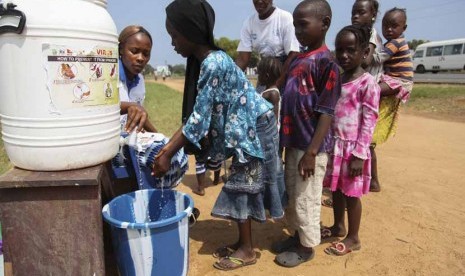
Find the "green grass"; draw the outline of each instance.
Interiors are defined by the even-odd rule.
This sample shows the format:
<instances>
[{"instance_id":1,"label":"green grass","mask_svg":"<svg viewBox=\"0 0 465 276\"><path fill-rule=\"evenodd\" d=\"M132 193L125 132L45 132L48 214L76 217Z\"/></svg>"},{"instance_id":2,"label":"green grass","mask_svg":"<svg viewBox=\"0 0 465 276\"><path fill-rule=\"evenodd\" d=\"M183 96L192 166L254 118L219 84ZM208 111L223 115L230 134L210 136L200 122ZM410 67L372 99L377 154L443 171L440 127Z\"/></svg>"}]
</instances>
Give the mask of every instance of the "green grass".
<instances>
[{"instance_id":1,"label":"green grass","mask_svg":"<svg viewBox=\"0 0 465 276\"><path fill-rule=\"evenodd\" d=\"M420 84L415 84L409 101L406 107L407 112L409 112L428 117L451 120L456 121L465 122L465 85L442 85Z\"/></svg>"},{"instance_id":2,"label":"green grass","mask_svg":"<svg viewBox=\"0 0 465 276\"><path fill-rule=\"evenodd\" d=\"M465 97L465 85L442 85L420 84L415 84L411 96L410 100L414 101L424 99L426 98L431 99L441 99L460 96Z\"/></svg>"},{"instance_id":3,"label":"green grass","mask_svg":"<svg viewBox=\"0 0 465 276\"><path fill-rule=\"evenodd\" d=\"M11 163L10 163L3 146L3 140L0 140L0 175L2 174L11 167ZM1 131L1 126L0 129Z\"/></svg>"},{"instance_id":4,"label":"green grass","mask_svg":"<svg viewBox=\"0 0 465 276\"><path fill-rule=\"evenodd\" d=\"M181 125L182 101L182 94L179 92L161 84L155 83L146 83L146 98L144 104L150 119L158 130L160 132L164 134L168 137L171 137L174 133Z\"/></svg>"}]
</instances>

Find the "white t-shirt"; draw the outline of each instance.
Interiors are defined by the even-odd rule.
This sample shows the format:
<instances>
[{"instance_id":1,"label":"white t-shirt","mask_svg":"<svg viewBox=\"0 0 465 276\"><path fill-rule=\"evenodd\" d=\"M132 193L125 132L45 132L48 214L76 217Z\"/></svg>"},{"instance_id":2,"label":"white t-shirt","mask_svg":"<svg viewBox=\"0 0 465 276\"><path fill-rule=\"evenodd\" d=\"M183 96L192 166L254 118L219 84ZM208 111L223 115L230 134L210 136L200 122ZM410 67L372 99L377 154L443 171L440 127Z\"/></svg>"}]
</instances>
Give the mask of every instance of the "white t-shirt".
<instances>
[{"instance_id":1,"label":"white t-shirt","mask_svg":"<svg viewBox=\"0 0 465 276\"><path fill-rule=\"evenodd\" d=\"M143 105L146 93L145 86L144 78L142 74L138 74L139 80L138 84L134 87L132 88L130 93L128 93L128 89L126 83L120 80L118 82L119 96L120 102L135 102L139 104L139 105ZM122 127L126 124L127 119L127 115L125 114L120 116L120 120Z\"/></svg>"},{"instance_id":2,"label":"white t-shirt","mask_svg":"<svg viewBox=\"0 0 465 276\"><path fill-rule=\"evenodd\" d=\"M369 73L374 77L376 82L379 82L380 78L380 77L383 73L383 64L381 63L377 63L374 58L372 61L365 70ZM378 34L375 28L373 27L371 31L371 34L369 42L375 46L374 50L374 54L379 53L383 48L383 46L381 38Z\"/></svg>"},{"instance_id":3,"label":"white t-shirt","mask_svg":"<svg viewBox=\"0 0 465 276\"><path fill-rule=\"evenodd\" d=\"M295 36L295 30L293 24L293 18L290 13L276 7L273 13L266 19L260 20L257 12L244 21L241 33L241 39L237 49L240 52L256 52L263 56L277 57L287 55L292 51L295 52L299 52L299 43Z\"/></svg>"}]
</instances>

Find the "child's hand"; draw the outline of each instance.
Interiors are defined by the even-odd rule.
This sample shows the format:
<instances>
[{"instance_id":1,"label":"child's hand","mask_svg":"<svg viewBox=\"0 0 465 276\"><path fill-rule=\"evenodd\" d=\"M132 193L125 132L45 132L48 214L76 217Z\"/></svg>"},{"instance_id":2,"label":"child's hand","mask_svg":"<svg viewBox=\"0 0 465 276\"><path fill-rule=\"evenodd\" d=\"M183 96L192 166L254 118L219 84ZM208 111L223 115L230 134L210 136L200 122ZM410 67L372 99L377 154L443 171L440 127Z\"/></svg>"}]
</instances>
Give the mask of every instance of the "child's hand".
<instances>
[{"instance_id":1,"label":"child's hand","mask_svg":"<svg viewBox=\"0 0 465 276\"><path fill-rule=\"evenodd\" d=\"M299 162L298 167L298 169L301 176L302 176L304 181L308 178L314 175L315 167L315 158L316 156L310 153L306 152L305 153Z\"/></svg>"},{"instance_id":2,"label":"child's hand","mask_svg":"<svg viewBox=\"0 0 465 276\"><path fill-rule=\"evenodd\" d=\"M170 165L170 161L171 159L167 153L165 148L162 148L158 154L155 157L152 170L152 175L156 177L161 177L167 173L169 169Z\"/></svg>"},{"instance_id":3,"label":"child's hand","mask_svg":"<svg viewBox=\"0 0 465 276\"><path fill-rule=\"evenodd\" d=\"M354 156L353 155L349 166L350 172L350 176L353 177L359 176L362 175L362 172L364 160Z\"/></svg>"}]
</instances>

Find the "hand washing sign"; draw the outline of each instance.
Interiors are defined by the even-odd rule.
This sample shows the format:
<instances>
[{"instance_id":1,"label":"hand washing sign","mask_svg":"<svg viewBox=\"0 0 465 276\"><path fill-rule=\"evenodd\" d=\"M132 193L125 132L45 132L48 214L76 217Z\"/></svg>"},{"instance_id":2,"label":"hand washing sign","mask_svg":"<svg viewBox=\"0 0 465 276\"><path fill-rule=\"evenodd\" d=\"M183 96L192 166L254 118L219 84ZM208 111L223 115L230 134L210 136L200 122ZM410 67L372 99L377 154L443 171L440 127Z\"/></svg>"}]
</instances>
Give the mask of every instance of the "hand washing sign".
<instances>
[{"instance_id":1,"label":"hand washing sign","mask_svg":"<svg viewBox=\"0 0 465 276\"><path fill-rule=\"evenodd\" d=\"M91 50L75 49L65 46L47 44L43 44L42 50L45 60L45 69L47 70L48 82L48 87L51 103L57 111L61 111L79 108L86 108L96 106L114 105L119 103L119 99L117 87L118 75L118 52L116 48L100 47L95 47Z\"/></svg>"}]
</instances>

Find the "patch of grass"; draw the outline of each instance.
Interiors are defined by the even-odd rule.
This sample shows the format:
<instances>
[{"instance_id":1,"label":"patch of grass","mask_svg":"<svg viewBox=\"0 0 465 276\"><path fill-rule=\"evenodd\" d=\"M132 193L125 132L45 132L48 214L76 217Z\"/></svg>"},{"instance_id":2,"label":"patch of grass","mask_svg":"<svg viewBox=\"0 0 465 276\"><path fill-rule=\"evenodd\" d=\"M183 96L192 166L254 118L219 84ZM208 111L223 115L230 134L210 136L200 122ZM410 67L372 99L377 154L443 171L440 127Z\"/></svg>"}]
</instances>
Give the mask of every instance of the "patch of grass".
<instances>
[{"instance_id":1,"label":"patch of grass","mask_svg":"<svg viewBox=\"0 0 465 276\"><path fill-rule=\"evenodd\" d=\"M456 121L465 122L465 85L442 85L420 84L415 84L409 101L405 108L407 112L428 117Z\"/></svg>"},{"instance_id":2,"label":"patch of grass","mask_svg":"<svg viewBox=\"0 0 465 276\"><path fill-rule=\"evenodd\" d=\"M432 99L437 99L455 97L461 97L459 96L465 97L465 85L442 85L420 84L415 84L411 95L410 100L411 101L428 98Z\"/></svg>"},{"instance_id":3,"label":"patch of grass","mask_svg":"<svg viewBox=\"0 0 465 276\"><path fill-rule=\"evenodd\" d=\"M0 175L4 173L6 171L12 166L10 162L4 149L3 140L0 139ZM1 125L0 127L0 132L1 130Z\"/></svg>"},{"instance_id":4,"label":"patch of grass","mask_svg":"<svg viewBox=\"0 0 465 276\"><path fill-rule=\"evenodd\" d=\"M171 137L174 133L181 125L182 103L182 95L181 93L162 84L155 83L151 82L152 83L146 83L146 97L144 105L149 115L151 121L159 131L168 137Z\"/></svg>"}]
</instances>

